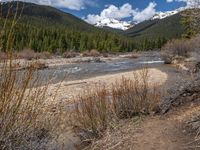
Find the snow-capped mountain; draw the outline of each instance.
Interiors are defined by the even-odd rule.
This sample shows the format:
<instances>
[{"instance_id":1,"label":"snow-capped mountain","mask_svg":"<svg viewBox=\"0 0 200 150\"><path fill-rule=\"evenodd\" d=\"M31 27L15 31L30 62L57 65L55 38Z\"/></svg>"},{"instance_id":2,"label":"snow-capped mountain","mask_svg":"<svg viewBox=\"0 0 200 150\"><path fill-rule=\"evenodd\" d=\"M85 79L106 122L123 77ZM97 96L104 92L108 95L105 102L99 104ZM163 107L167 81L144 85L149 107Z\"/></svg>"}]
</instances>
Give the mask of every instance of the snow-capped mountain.
<instances>
[{"instance_id":1,"label":"snow-capped mountain","mask_svg":"<svg viewBox=\"0 0 200 150\"><path fill-rule=\"evenodd\" d=\"M163 19L169 17L178 13L186 9L185 7L181 7L181 8L171 11L161 12L156 13L151 19L151 20L158 19Z\"/></svg>"},{"instance_id":2,"label":"snow-capped mountain","mask_svg":"<svg viewBox=\"0 0 200 150\"><path fill-rule=\"evenodd\" d=\"M108 27L116 29L126 30L132 27L134 27L132 26L134 25L129 22L124 21L120 21L116 19L112 19L106 18L104 19L103 19L95 24L95 26L100 27Z\"/></svg>"},{"instance_id":3,"label":"snow-capped mountain","mask_svg":"<svg viewBox=\"0 0 200 150\"><path fill-rule=\"evenodd\" d=\"M130 22L126 21L120 21L116 19L112 19L107 18L103 19L99 21L95 24L95 26L100 27L108 27L116 29L126 30L134 26L134 24ZM149 20L162 19L169 17L178 13L186 9L187 8L183 7L172 11L160 12L158 12Z\"/></svg>"},{"instance_id":4,"label":"snow-capped mountain","mask_svg":"<svg viewBox=\"0 0 200 150\"><path fill-rule=\"evenodd\" d=\"M157 19L163 19L176 14L179 12L175 10L176 11L174 11L160 12L156 14L152 17L152 20Z\"/></svg>"},{"instance_id":5,"label":"snow-capped mountain","mask_svg":"<svg viewBox=\"0 0 200 150\"><path fill-rule=\"evenodd\" d=\"M106 18L104 19L103 19L99 21L95 24L95 26L100 27L108 27L116 29L126 30L132 27L136 24L138 23L131 23L131 21L121 21L116 19L112 19ZM159 19L163 19L171 16L176 14L189 8L192 8L190 7L183 7L176 9L177 10L162 12L158 12L151 18L149 19L152 20Z\"/></svg>"}]
</instances>

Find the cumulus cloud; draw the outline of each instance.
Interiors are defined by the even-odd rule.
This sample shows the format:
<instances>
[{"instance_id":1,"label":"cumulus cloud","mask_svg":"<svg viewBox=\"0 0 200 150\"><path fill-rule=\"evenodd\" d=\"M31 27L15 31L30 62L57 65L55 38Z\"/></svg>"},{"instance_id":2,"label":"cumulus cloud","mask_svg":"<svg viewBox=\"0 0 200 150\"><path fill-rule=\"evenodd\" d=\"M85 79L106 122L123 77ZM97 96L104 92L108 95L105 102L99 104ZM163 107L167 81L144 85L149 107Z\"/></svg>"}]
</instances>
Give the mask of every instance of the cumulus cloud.
<instances>
[{"instance_id":1,"label":"cumulus cloud","mask_svg":"<svg viewBox=\"0 0 200 150\"><path fill-rule=\"evenodd\" d=\"M125 4L120 7L116 7L115 5L111 5L107 6L106 7L100 14L101 15L89 14L85 20L89 23L92 24L94 24L103 19L109 18L110 19L119 19L119 20L124 18L131 17L135 11L135 9L134 11L131 4L127 3Z\"/></svg>"},{"instance_id":2,"label":"cumulus cloud","mask_svg":"<svg viewBox=\"0 0 200 150\"><path fill-rule=\"evenodd\" d=\"M128 3L125 4L119 7L115 6L116 5L112 5L106 6L106 7L99 15L97 14L89 14L85 19L88 23L92 24L96 24L99 21L105 19L117 19L119 20L127 18L132 17L134 22L140 22L148 19L152 17L156 13L155 6L156 8L156 3L154 2L150 2L148 6L145 9L141 10L137 9L133 9L132 5Z\"/></svg>"},{"instance_id":3,"label":"cumulus cloud","mask_svg":"<svg viewBox=\"0 0 200 150\"><path fill-rule=\"evenodd\" d=\"M157 4L154 2L150 2L152 3L149 3L148 7L141 11L138 11L134 14L133 19L133 20L137 22L141 22L145 20L147 20L154 16L156 13L156 12L155 8Z\"/></svg>"},{"instance_id":4,"label":"cumulus cloud","mask_svg":"<svg viewBox=\"0 0 200 150\"><path fill-rule=\"evenodd\" d=\"M30 2L43 5L47 5L57 7L66 8L74 10L80 10L85 8L86 6L91 5L95 5L94 1L90 0L21 0L25 2ZM0 0L0 2L6 2L11 0Z\"/></svg>"}]
</instances>

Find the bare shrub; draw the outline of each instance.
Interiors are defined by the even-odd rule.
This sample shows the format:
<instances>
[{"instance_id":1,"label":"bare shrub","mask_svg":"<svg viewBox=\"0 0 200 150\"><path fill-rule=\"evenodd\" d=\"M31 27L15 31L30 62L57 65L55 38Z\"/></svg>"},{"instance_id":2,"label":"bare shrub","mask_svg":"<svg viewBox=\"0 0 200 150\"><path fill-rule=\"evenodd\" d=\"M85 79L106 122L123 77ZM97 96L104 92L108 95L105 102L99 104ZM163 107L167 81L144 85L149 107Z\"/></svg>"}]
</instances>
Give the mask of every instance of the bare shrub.
<instances>
[{"instance_id":1,"label":"bare shrub","mask_svg":"<svg viewBox=\"0 0 200 150\"><path fill-rule=\"evenodd\" d=\"M152 110L159 100L159 96L158 92L154 88L152 91L152 86L150 89L148 75L148 71L147 69L143 69L142 71L138 73L134 73L134 76L133 80L124 78L123 77L121 81L116 82L113 86L112 90L113 104L114 111L116 115L120 118L130 118L140 114L149 114Z\"/></svg>"},{"instance_id":2,"label":"bare shrub","mask_svg":"<svg viewBox=\"0 0 200 150\"><path fill-rule=\"evenodd\" d=\"M96 50L94 49L90 51L90 55L94 57L96 57L100 56L100 53Z\"/></svg>"},{"instance_id":3,"label":"bare shrub","mask_svg":"<svg viewBox=\"0 0 200 150\"><path fill-rule=\"evenodd\" d=\"M16 57L15 58L25 59L29 60L38 59L50 59L52 58L52 54L51 54L48 52L45 51L43 52L38 53L40 52L34 52L34 50L29 49L25 49L15 54Z\"/></svg>"},{"instance_id":4,"label":"bare shrub","mask_svg":"<svg viewBox=\"0 0 200 150\"><path fill-rule=\"evenodd\" d=\"M78 56L79 54L79 53L71 51L66 51L68 52L63 53L63 57L66 58L73 58Z\"/></svg>"},{"instance_id":5,"label":"bare shrub","mask_svg":"<svg viewBox=\"0 0 200 150\"><path fill-rule=\"evenodd\" d=\"M37 53L35 54L35 58L38 59L51 59L52 58L52 54L50 52L44 51L45 52Z\"/></svg>"},{"instance_id":6,"label":"bare shrub","mask_svg":"<svg viewBox=\"0 0 200 150\"><path fill-rule=\"evenodd\" d=\"M100 55L100 53L96 50L92 50L90 51L86 51L81 55L84 57L99 57Z\"/></svg>"},{"instance_id":7,"label":"bare shrub","mask_svg":"<svg viewBox=\"0 0 200 150\"><path fill-rule=\"evenodd\" d=\"M4 68L0 70L0 130L0 149L38 149L42 147L41 141L50 138L51 130L51 126L46 126L52 118L50 114L47 121L43 119L48 115L43 116L46 108L44 98L45 100L47 88L49 86L45 86L42 88L33 88L34 85L37 85L37 78L33 78L34 70L33 68L30 68L23 73L23 74L16 71L10 64L11 61L5 63Z\"/></svg>"},{"instance_id":8,"label":"bare shrub","mask_svg":"<svg viewBox=\"0 0 200 150\"><path fill-rule=\"evenodd\" d=\"M24 50L18 53L18 58L23 59L31 60L36 58L35 52L33 50L29 49L24 49Z\"/></svg>"},{"instance_id":9,"label":"bare shrub","mask_svg":"<svg viewBox=\"0 0 200 150\"><path fill-rule=\"evenodd\" d=\"M199 61L199 58L197 58L197 54L199 54L200 46L200 35L198 35L190 39L181 39L173 40L167 43L162 49L163 53L163 57L166 63L171 63L175 60L179 60L182 61L186 58L190 57L194 57L198 59Z\"/></svg>"},{"instance_id":10,"label":"bare shrub","mask_svg":"<svg viewBox=\"0 0 200 150\"><path fill-rule=\"evenodd\" d=\"M76 109L74 115L73 114L74 126L78 127L77 128L79 133L82 132L88 136L89 134L91 139L100 136L105 129L107 128L109 117L109 113L110 109L108 97L108 92L105 87L98 86L95 90L86 90L83 95L78 96L78 104L76 105ZM83 135L80 137L84 140L88 139L88 137L86 138L87 137Z\"/></svg>"},{"instance_id":11,"label":"bare shrub","mask_svg":"<svg viewBox=\"0 0 200 150\"><path fill-rule=\"evenodd\" d=\"M177 40L173 40L164 45L164 47L162 49L163 53L163 57L166 63L170 63L175 59L182 59L186 58L190 56L190 51L191 53L194 49L194 45L191 45L191 40L185 39L175 39Z\"/></svg>"}]
</instances>

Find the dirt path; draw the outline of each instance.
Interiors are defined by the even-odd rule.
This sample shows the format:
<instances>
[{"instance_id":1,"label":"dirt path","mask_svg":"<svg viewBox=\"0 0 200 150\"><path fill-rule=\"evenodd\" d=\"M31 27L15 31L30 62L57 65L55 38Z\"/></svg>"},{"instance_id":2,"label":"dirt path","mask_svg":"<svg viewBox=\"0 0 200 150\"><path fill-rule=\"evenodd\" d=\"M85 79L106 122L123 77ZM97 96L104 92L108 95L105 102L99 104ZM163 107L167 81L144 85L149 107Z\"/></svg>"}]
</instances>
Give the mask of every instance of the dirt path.
<instances>
[{"instance_id":1,"label":"dirt path","mask_svg":"<svg viewBox=\"0 0 200 150\"><path fill-rule=\"evenodd\" d=\"M187 120L195 113L200 110L200 105L194 106L196 105L189 105L181 107L180 109L171 112L165 116L156 116L148 117L144 119L139 119L139 123L134 120L130 121L123 121L116 127L114 131L108 132L104 138L99 141L97 141L88 149L103 150L159 150L190 150L188 143L194 140L192 136L187 134L183 127L186 120Z\"/></svg>"},{"instance_id":2,"label":"dirt path","mask_svg":"<svg viewBox=\"0 0 200 150\"><path fill-rule=\"evenodd\" d=\"M157 116L149 118L143 122L141 127L140 129L142 132L134 135L135 141L136 144L132 145L134 146L134 150L181 150L185 149L188 150L189 148L187 144L191 142L193 138L186 134L184 128L183 128L185 121L187 121L195 112L200 111L200 106L184 106L178 110L169 114L168 115L163 117Z\"/></svg>"}]
</instances>

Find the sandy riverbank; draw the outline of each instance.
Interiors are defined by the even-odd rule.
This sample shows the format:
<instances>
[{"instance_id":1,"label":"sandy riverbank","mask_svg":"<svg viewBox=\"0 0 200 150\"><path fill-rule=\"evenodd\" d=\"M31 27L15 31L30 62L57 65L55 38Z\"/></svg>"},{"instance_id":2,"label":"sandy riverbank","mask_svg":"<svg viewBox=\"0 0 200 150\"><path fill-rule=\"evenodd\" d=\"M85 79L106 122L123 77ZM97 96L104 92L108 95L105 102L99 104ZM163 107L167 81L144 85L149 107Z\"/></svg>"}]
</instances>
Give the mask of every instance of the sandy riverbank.
<instances>
[{"instance_id":1,"label":"sandy riverbank","mask_svg":"<svg viewBox=\"0 0 200 150\"><path fill-rule=\"evenodd\" d=\"M69 81L69 82L64 81L56 84L53 84L49 85L48 94L48 102L54 102L52 103L63 102L70 102L74 101L76 96L79 94L81 94L85 90L89 88L92 88L99 84L104 85L109 89L112 85L114 83L117 81L119 81L123 77L129 79L133 79L134 77L133 75L135 72L138 73L142 70L138 70L136 71L132 71L121 73L112 74L108 75L104 75L91 78L82 80ZM152 68L148 70L149 78L149 83L152 84L160 85L164 84L167 80L168 76L167 74L159 70L159 69ZM52 99L52 95L54 95L54 93L57 93L56 99L54 100Z\"/></svg>"}]
</instances>

